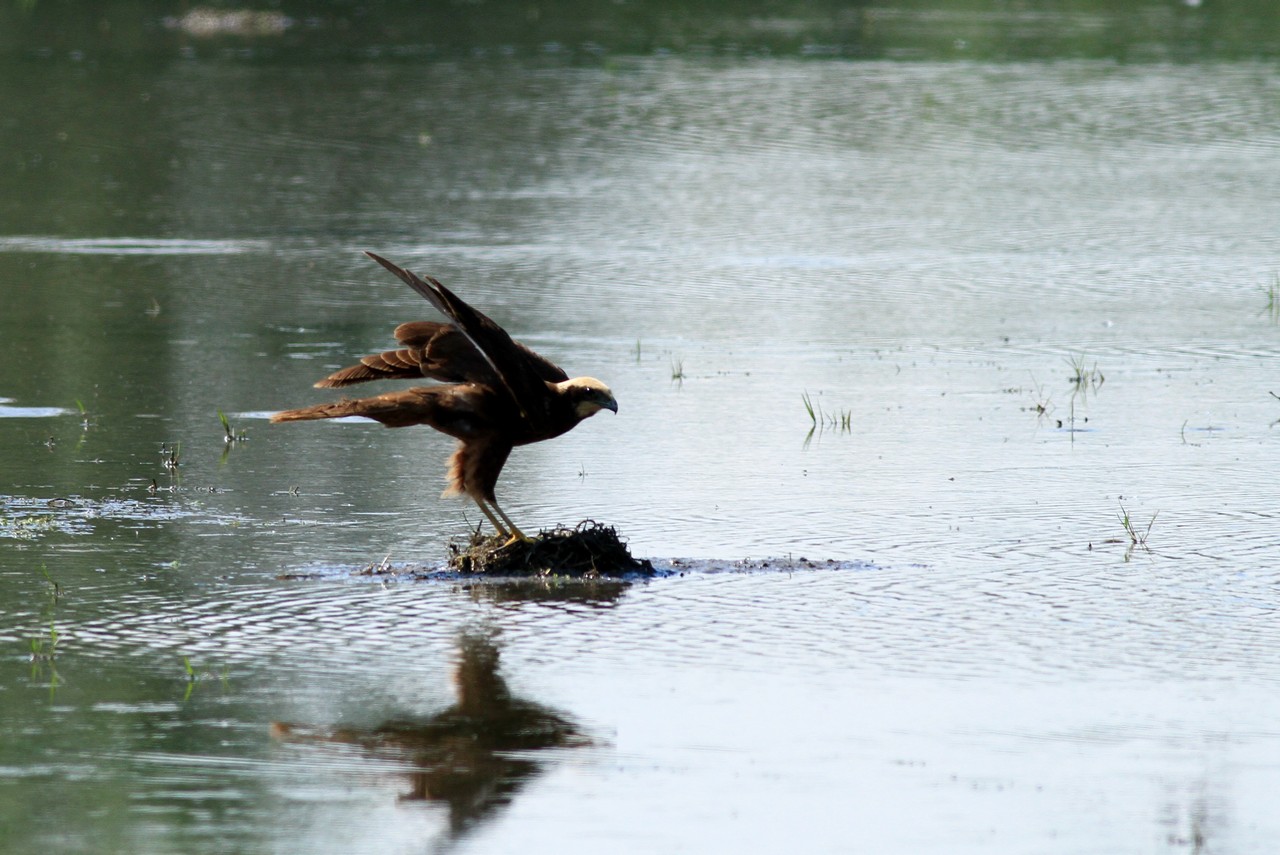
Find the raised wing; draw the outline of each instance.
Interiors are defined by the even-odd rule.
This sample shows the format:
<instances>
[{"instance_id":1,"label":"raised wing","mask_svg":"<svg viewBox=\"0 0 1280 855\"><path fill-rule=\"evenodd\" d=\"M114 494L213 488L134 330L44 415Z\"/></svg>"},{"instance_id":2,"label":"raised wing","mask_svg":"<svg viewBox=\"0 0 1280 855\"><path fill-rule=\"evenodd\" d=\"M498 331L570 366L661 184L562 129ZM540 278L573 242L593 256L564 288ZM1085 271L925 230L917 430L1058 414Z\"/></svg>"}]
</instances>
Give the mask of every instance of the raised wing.
<instances>
[{"instance_id":1,"label":"raised wing","mask_svg":"<svg viewBox=\"0 0 1280 855\"><path fill-rule=\"evenodd\" d=\"M470 343L493 372L502 387L506 389L525 417L538 420L545 416L548 397L546 382L558 382L569 379L562 369L513 340L498 324L459 298L432 277L422 278L371 252L365 252L368 256L389 270L425 298L443 314L452 320L454 326ZM419 330L415 328L406 333L410 335Z\"/></svg>"},{"instance_id":2,"label":"raised wing","mask_svg":"<svg viewBox=\"0 0 1280 855\"><path fill-rule=\"evenodd\" d=\"M451 324L428 321L404 323L395 329L395 337L404 347L362 357L359 364L338 371L315 384L319 388L336 388L380 379L418 379L427 377L449 383L472 382L493 385L500 381L491 366L462 333Z\"/></svg>"},{"instance_id":3,"label":"raised wing","mask_svg":"<svg viewBox=\"0 0 1280 855\"><path fill-rule=\"evenodd\" d=\"M314 384L318 388L340 388L365 382L382 380L430 378L448 383L476 383L493 386L501 385L501 381L489 362L462 332L452 324L429 321L406 322L395 329L394 336L404 347L362 357L359 363L336 372ZM515 343L543 379L553 383L565 379L564 372L555 365L519 343Z\"/></svg>"},{"instance_id":4,"label":"raised wing","mask_svg":"<svg viewBox=\"0 0 1280 855\"><path fill-rule=\"evenodd\" d=\"M402 324L393 332L398 341L410 348L425 346L425 372L430 368L429 376L450 382L491 382L497 378L487 373L492 367L488 360L459 328L453 325L429 321L416 321ZM520 343L507 338L542 380L555 383L569 378L561 368Z\"/></svg>"}]
</instances>

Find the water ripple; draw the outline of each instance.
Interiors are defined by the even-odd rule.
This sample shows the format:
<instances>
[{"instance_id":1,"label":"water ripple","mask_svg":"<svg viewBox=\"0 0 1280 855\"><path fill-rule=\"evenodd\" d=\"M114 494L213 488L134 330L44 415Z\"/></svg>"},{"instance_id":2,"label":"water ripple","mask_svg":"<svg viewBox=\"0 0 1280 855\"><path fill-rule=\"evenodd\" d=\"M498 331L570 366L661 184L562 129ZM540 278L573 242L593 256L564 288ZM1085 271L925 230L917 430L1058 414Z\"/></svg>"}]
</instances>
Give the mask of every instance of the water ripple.
<instances>
[{"instance_id":1,"label":"water ripple","mask_svg":"<svg viewBox=\"0 0 1280 855\"><path fill-rule=\"evenodd\" d=\"M191 255L197 256L235 254L264 251L271 245L265 240L150 238L67 238L52 236L0 236L0 252L24 252L75 255L120 255L143 256Z\"/></svg>"},{"instance_id":2,"label":"water ripple","mask_svg":"<svg viewBox=\"0 0 1280 855\"><path fill-rule=\"evenodd\" d=\"M1280 643L1280 620L1270 596L1275 574L1215 574L1211 562L1171 563L1157 558L1118 565L1109 560L1089 567L1002 562L975 572L848 565L772 571L760 563L695 571L675 564L683 574L632 586L624 592L627 609L600 609L586 600L486 595L485 587L442 582L393 585L325 583L230 590L208 598L123 595L111 617L58 621L63 655L155 658L157 654L223 664L273 663L320 674L377 663L391 669L444 655L459 624L500 614L505 639L539 660L591 649L595 658L620 667L637 653L677 668L692 657L703 667L751 671L770 659L821 675L871 673L959 678L997 677L1054 682L1076 679L1080 674L1147 679L1185 679L1245 672L1280 684L1280 672L1269 653Z\"/></svg>"}]
</instances>

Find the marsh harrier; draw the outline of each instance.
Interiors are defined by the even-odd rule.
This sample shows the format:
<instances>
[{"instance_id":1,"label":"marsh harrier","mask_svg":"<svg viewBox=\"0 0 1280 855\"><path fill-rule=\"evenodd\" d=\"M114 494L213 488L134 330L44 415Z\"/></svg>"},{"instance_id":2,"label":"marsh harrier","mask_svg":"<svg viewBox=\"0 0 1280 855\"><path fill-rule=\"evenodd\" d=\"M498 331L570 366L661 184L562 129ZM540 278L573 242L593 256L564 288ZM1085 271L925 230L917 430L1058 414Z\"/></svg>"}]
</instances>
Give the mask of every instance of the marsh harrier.
<instances>
[{"instance_id":1,"label":"marsh harrier","mask_svg":"<svg viewBox=\"0 0 1280 855\"><path fill-rule=\"evenodd\" d=\"M557 437L603 408L617 413L617 404L609 387L591 377L571 378L559 367L512 339L498 324L459 298L437 280L416 275L371 252L369 256L426 298L450 322L416 321L401 324L393 332L401 347L362 358L359 364L341 370L314 384L319 388L337 388L373 380L427 378L442 381L442 385L419 386L366 398L333 402L274 414L270 421L277 422L363 416L391 428L425 424L459 440L448 463L448 494L469 495L500 534L513 540L527 538L497 504L494 493L497 480L512 448Z\"/></svg>"}]
</instances>

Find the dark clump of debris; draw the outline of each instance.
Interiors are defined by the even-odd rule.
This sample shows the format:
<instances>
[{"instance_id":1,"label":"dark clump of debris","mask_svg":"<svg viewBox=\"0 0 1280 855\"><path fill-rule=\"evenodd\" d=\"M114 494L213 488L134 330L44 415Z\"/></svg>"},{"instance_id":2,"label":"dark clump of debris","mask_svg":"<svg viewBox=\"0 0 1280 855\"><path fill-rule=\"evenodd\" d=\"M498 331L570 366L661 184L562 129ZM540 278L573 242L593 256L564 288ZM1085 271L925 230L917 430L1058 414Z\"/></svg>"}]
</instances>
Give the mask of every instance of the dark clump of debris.
<instances>
[{"instance_id":1,"label":"dark clump of debris","mask_svg":"<svg viewBox=\"0 0 1280 855\"><path fill-rule=\"evenodd\" d=\"M501 576L570 576L584 578L614 577L632 575L652 575L656 572L650 561L634 558L613 527L587 520L572 528L562 526L541 532L531 540L508 542L502 535L484 536L475 532L467 544L450 544L450 567L457 572Z\"/></svg>"}]
</instances>

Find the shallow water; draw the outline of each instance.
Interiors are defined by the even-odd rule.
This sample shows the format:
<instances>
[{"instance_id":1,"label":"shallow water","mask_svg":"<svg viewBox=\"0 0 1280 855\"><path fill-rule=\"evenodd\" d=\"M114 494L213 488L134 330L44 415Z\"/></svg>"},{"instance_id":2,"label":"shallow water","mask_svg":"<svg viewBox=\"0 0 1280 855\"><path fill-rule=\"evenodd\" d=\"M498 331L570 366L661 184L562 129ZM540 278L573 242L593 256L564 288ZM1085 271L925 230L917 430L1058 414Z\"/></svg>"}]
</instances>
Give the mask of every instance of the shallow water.
<instances>
[{"instance_id":1,"label":"shallow water","mask_svg":"<svg viewBox=\"0 0 1280 855\"><path fill-rule=\"evenodd\" d=\"M854 61L696 51L558 58L519 49L390 61L256 63L196 46L182 61L134 64L41 58L13 62L0 148L18 152L0 172L0 455L0 640L7 651L0 709L0 835L12 851L247 852L551 851L1268 852L1280 829L1270 797L1280 779L1275 608L1279 314L1275 306L1280 130L1273 64L1225 57L1206 62L916 57ZM359 253L367 247L443 280L567 370L605 378L621 404L557 440L516 453L498 489L507 511L529 528L589 518L611 523L670 574L625 585L368 578L367 566L430 567L478 520L470 507L438 497L449 440L357 422L267 426L269 412L335 397L310 383L390 341L392 327L431 310ZM923 17L910 19L939 39L963 22ZM226 444L219 410L245 439Z\"/></svg>"}]
</instances>

